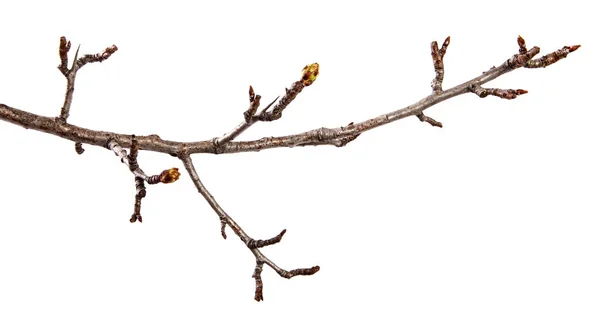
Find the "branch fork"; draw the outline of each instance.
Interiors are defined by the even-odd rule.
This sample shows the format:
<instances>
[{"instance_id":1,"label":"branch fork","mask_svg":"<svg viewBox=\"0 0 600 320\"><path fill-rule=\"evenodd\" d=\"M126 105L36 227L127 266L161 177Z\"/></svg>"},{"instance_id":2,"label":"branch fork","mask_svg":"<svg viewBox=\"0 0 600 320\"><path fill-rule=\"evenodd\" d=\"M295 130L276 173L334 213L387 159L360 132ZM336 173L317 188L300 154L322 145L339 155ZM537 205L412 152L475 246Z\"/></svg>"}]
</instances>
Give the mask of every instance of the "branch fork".
<instances>
[{"instance_id":1,"label":"branch fork","mask_svg":"<svg viewBox=\"0 0 600 320\"><path fill-rule=\"evenodd\" d=\"M146 191L145 182L151 185L161 183L171 183L176 181L180 178L180 174L177 168L173 168L162 171L160 174L150 176L146 175L139 165L137 161L139 146L134 134L131 137L131 145L130 154L128 155L126 150L113 139L109 140L106 147L114 152L133 174L136 190L134 206L134 211L129 221L133 223L137 221L142 222L141 209L141 201L146 195Z\"/></svg>"}]
</instances>

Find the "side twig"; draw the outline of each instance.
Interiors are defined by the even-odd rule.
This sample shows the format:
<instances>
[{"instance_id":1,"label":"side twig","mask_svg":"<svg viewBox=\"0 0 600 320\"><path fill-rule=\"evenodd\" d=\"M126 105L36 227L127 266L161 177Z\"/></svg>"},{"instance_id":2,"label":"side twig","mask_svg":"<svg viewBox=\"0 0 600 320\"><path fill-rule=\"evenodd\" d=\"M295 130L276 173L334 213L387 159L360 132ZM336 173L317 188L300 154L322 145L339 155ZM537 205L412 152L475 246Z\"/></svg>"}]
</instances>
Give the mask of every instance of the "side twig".
<instances>
[{"instance_id":1,"label":"side twig","mask_svg":"<svg viewBox=\"0 0 600 320\"><path fill-rule=\"evenodd\" d=\"M88 63L101 62L107 59L118 50L117 46L113 45L105 49L102 53L94 54L87 54L80 58L78 56L80 47L78 47L74 57L72 67L68 70L68 53L71 47L71 42L67 41L66 37L61 37L59 45L59 55L61 62L57 69L64 75L67 80L67 87L64 101L59 118L58 119L62 122L66 122L70 112L75 86L75 80L78 70Z\"/></svg>"},{"instance_id":2,"label":"side twig","mask_svg":"<svg viewBox=\"0 0 600 320\"><path fill-rule=\"evenodd\" d=\"M136 190L134 210L129 222L133 223L137 221L142 222L141 209L141 201L146 195L146 188L144 183L146 182L151 185L161 183L171 183L176 181L179 179L180 175L178 168L173 168L162 171L159 175L147 176L139 166L137 159L139 147L134 135L130 137L132 141L131 145L130 154L128 155L126 150L119 145L115 140L109 140L107 144L107 148L112 151L120 158L121 162L128 166L128 169L133 173Z\"/></svg>"},{"instance_id":3,"label":"side twig","mask_svg":"<svg viewBox=\"0 0 600 320\"><path fill-rule=\"evenodd\" d=\"M230 227L233 231L254 255L256 259L256 267L253 276L256 281L255 300L259 301L263 300L263 285L261 277L263 263L269 266L282 277L288 279L300 275L312 275L320 270L320 266L314 266L310 268L304 268L288 271L279 267L265 256L259 249L265 246L272 245L280 242L286 231L285 229L276 236L270 239L264 240L255 240L248 235L223 209L204 185L200 179L195 168L192 160L189 154L184 152L179 155L179 156L196 188L199 192L209 204L218 216L222 225L221 232L225 239L223 223Z\"/></svg>"},{"instance_id":4,"label":"side twig","mask_svg":"<svg viewBox=\"0 0 600 320\"><path fill-rule=\"evenodd\" d=\"M302 72L302 79L293 83L291 89L287 89L285 94L274 107L272 111L269 111L270 108L280 97L275 98L270 104L265 107L259 115L255 115L260 105L261 95L256 95L252 86L249 87L249 95L250 105L247 110L243 113L245 120L228 133L219 138L213 138L213 143L218 154L219 146L231 141L237 137L256 122L263 121L272 121L280 119L284 110L306 86L310 86L316 79L319 73L319 67L318 63L314 63L305 67Z\"/></svg>"}]
</instances>

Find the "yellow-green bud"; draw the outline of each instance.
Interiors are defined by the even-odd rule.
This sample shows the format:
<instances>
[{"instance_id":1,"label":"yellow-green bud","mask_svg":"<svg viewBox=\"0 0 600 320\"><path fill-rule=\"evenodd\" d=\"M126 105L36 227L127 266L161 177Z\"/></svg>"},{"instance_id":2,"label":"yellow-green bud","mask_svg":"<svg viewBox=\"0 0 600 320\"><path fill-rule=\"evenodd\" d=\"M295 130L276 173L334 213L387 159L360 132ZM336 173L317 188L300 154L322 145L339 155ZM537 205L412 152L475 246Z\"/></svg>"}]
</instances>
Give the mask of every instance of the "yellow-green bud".
<instances>
[{"instance_id":1,"label":"yellow-green bud","mask_svg":"<svg viewBox=\"0 0 600 320\"><path fill-rule=\"evenodd\" d=\"M305 66L302 72L302 81L305 86L308 86L312 84L316 79L319 73L319 65L318 63L314 63L309 65Z\"/></svg>"}]
</instances>

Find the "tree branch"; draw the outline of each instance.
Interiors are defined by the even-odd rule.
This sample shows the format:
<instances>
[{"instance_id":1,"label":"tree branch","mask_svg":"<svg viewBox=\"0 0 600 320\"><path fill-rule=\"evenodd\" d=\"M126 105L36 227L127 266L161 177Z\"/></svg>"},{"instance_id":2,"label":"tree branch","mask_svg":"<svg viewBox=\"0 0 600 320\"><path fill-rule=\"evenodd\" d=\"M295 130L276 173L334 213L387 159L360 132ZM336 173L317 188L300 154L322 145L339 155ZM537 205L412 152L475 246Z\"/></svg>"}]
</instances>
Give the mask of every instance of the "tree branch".
<instances>
[{"instance_id":1,"label":"tree branch","mask_svg":"<svg viewBox=\"0 0 600 320\"><path fill-rule=\"evenodd\" d=\"M221 222L221 232L224 238L226 238L224 228L224 224L230 227L233 231L255 256L256 260L256 267L253 276L256 280L255 301L262 301L263 297L262 293L263 287L261 276L262 268L263 264L267 264L282 277L288 279L298 275L312 275L320 270L320 266L314 266L310 268L295 269L290 271L281 268L265 256L258 248L278 243L282 238L286 231L285 229L276 236L270 239L264 240L255 240L248 235L223 209L204 185L200 179L195 168L192 160L189 154L183 152L179 156L196 188L199 192L209 204L218 216Z\"/></svg>"},{"instance_id":2,"label":"tree branch","mask_svg":"<svg viewBox=\"0 0 600 320\"><path fill-rule=\"evenodd\" d=\"M190 155L196 153L237 153L284 147L328 145L343 147L364 132L410 116L416 116L423 122L442 128L441 123L427 116L422 112L432 106L459 95L472 92L482 97L492 94L509 100L528 92L524 90L485 89L482 85L518 68L536 68L548 66L564 58L581 46L567 46L538 59L533 59L541 50L537 47L527 50L523 37L517 39L520 53L514 55L501 64L468 81L446 90L442 90L444 71L443 59L450 41L448 36L440 49L435 41L430 47L436 76L432 82L432 93L409 106L360 122L352 122L345 126L332 128L319 128L289 136L270 137L249 141L232 141L258 121L273 121L281 118L283 112L300 92L315 81L319 73L319 65L315 63L304 67L301 80L293 83L281 99L277 98L259 113L260 98L250 86L249 95L250 105L244 113L244 121L222 137L202 141L186 142L163 140L157 135L137 136L87 129L67 123L73 95L76 72L87 63L102 62L118 50L114 45L95 55L86 55L78 59L76 52L71 69L68 68L68 55L71 45L63 36L60 40L59 47L60 64L58 68L67 79L67 87L64 104L59 117L45 117L0 104L0 119L23 127L55 135L75 142L78 154L83 152L82 143L105 147L113 151L133 174L136 187L136 197L131 222L141 221L141 200L146 194L145 181L149 184L174 182L180 175L176 168L165 170L160 175L147 176L137 163L138 150L145 150L169 154L180 159L198 191L210 205L220 219L221 235L226 239L225 229L228 225L257 259L253 277L256 281L255 300L263 300L263 283L261 277L264 263L287 279L299 275L312 275L320 270L319 266L288 271L277 266L260 251L262 247L279 243L285 233L285 229L273 238L265 240L254 240L224 211L200 180ZM130 148L129 156L124 148Z\"/></svg>"},{"instance_id":3,"label":"tree branch","mask_svg":"<svg viewBox=\"0 0 600 320\"><path fill-rule=\"evenodd\" d=\"M61 62L58 68L67 80L67 89L65 94L65 98L58 121L65 122L67 121L72 103L76 76L78 70L88 63L101 62L107 59L119 49L114 45L106 48L104 52L92 55L87 54L80 58L78 56L80 47L78 47L74 57L71 69L68 69L68 53L71 47L71 42L69 41L64 36L60 38L59 49L59 55Z\"/></svg>"}]
</instances>

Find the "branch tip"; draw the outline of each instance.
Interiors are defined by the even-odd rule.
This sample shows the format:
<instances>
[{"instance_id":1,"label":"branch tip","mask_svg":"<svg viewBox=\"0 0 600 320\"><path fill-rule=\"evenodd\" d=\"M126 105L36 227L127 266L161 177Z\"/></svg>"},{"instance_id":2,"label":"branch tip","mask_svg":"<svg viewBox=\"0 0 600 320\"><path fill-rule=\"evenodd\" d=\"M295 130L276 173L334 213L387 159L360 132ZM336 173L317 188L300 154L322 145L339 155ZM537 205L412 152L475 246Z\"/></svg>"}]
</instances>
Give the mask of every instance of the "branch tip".
<instances>
[{"instance_id":1,"label":"branch tip","mask_svg":"<svg viewBox=\"0 0 600 320\"><path fill-rule=\"evenodd\" d=\"M247 241L247 247L250 249L255 249L260 248L278 243L280 242L283 236L286 232L286 229L284 229L276 236L272 238L265 240L255 240L251 238Z\"/></svg>"},{"instance_id":2,"label":"branch tip","mask_svg":"<svg viewBox=\"0 0 600 320\"><path fill-rule=\"evenodd\" d=\"M442 123L437 121L432 118L425 115L422 112L416 115L421 122L426 122L430 124L432 126L441 128L443 127Z\"/></svg>"},{"instance_id":3,"label":"branch tip","mask_svg":"<svg viewBox=\"0 0 600 320\"><path fill-rule=\"evenodd\" d=\"M225 218L224 217L220 217L221 230L221 234L224 239L227 239L227 235L225 230L226 228L227 223Z\"/></svg>"},{"instance_id":4,"label":"branch tip","mask_svg":"<svg viewBox=\"0 0 600 320\"><path fill-rule=\"evenodd\" d=\"M484 98L490 95L499 97L503 99L513 99L517 98L517 96L529 93L528 91L523 89L510 89L488 88L484 88L479 85L470 85L469 90L481 98Z\"/></svg>"},{"instance_id":5,"label":"branch tip","mask_svg":"<svg viewBox=\"0 0 600 320\"><path fill-rule=\"evenodd\" d=\"M289 277L289 278L300 275L305 276L306 276L312 275L320 271L320 266L317 265L310 268L302 268L296 269L289 271L290 276Z\"/></svg>"},{"instance_id":6,"label":"branch tip","mask_svg":"<svg viewBox=\"0 0 600 320\"><path fill-rule=\"evenodd\" d=\"M250 102L253 102L255 97L255 93L253 88L250 84L249 89L249 98Z\"/></svg>"},{"instance_id":7,"label":"branch tip","mask_svg":"<svg viewBox=\"0 0 600 320\"><path fill-rule=\"evenodd\" d=\"M302 73L302 81L305 86L310 86L316 79L319 74L319 64L315 62L309 65L307 65L303 68Z\"/></svg>"},{"instance_id":8,"label":"branch tip","mask_svg":"<svg viewBox=\"0 0 600 320\"><path fill-rule=\"evenodd\" d=\"M261 275L263 268L263 262L257 261L256 264L255 270L252 276L255 280L256 286L255 291L255 295L254 299L258 302L262 301L264 300L263 295L263 285Z\"/></svg>"}]
</instances>

